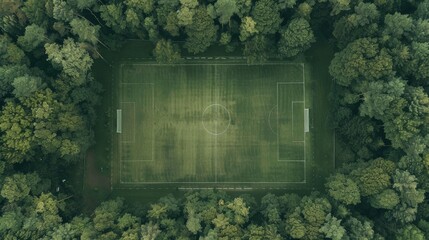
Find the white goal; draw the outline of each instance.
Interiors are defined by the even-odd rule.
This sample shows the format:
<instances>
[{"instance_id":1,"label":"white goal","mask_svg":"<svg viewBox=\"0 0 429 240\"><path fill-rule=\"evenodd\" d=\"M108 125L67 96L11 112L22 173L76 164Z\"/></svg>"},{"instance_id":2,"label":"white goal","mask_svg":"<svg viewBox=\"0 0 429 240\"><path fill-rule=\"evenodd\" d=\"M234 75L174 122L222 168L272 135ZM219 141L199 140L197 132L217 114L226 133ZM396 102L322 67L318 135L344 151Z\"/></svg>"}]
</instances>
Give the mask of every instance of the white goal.
<instances>
[{"instance_id":1,"label":"white goal","mask_svg":"<svg viewBox=\"0 0 429 240\"><path fill-rule=\"evenodd\" d=\"M304 132L309 132L309 109L304 109Z\"/></svg>"},{"instance_id":2,"label":"white goal","mask_svg":"<svg viewBox=\"0 0 429 240\"><path fill-rule=\"evenodd\" d=\"M117 109L117 133L122 133L122 111L121 109Z\"/></svg>"}]
</instances>

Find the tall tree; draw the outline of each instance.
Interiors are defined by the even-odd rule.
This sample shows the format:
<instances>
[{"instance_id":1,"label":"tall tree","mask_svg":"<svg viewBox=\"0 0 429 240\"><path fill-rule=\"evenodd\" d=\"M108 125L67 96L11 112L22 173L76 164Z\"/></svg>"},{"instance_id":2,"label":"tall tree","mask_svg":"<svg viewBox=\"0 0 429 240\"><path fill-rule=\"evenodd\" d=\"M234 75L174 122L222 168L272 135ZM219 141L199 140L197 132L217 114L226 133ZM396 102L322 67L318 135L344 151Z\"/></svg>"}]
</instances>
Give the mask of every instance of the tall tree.
<instances>
[{"instance_id":1,"label":"tall tree","mask_svg":"<svg viewBox=\"0 0 429 240\"><path fill-rule=\"evenodd\" d=\"M289 57L293 57L306 50L311 46L311 43L315 42L315 38L312 30L308 21L303 18L296 18L291 21L286 28L281 31L281 38L278 44L279 52L282 56Z\"/></svg>"},{"instance_id":2,"label":"tall tree","mask_svg":"<svg viewBox=\"0 0 429 240\"><path fill-rule=\"evenodd\" d=\"M127 24L126 23L126 17L123 16L123 5L121 4L110 4L106 5L101 5L100 8L100 13L101 17L105 22L108 27L112 28L112 30L119 34L124 32L126 28Z\"/></svg>"},{"instance_id":3,"label":"tall tree","mask_svg":"<svg viewBox=\"0 0 429 240\"><path fill-rule=\"evenodd\" d=\"M325 185L327 189L330 196L336 200L342 203L356 205L354 204L360 203L360 194L359 189L356 183L351 179L342 174L336 174L329 178L327 183Z\"/></svg>"},{"instance_id":4,"label":"tall tree","mask_svg":"<svg viewBox=\"0 0 429 240\"><path fill-rule=\"evenodd\" d=\"M186 38L185 46L189 52L194 54L202 52L206 50L216 39L217 32L218 28L215 25L212 18L208 14L206 8L202 7L199 7L195 9L194 21L190 25L186 26L185 31L187 35L187 40Z\"/></svg>"},{"instance_id":5,"label":"tall tree","mask_svg":"<svg viewBox=\"0 0 429 240\"><path fill-rule=\"evenodd\" d=\"M88 72L92 66L93 62L87 51L82 48L75 42L71 38L64 40L62 47L56 43L51 43L45 44L45 49L48 56L48 60L50 60L54 66L62 70L66 76L71 78L76 86L78 86L84 83L86 79Z\"/></svg>"},{"instance_id":6,"label":"tall tree","mask_svg":"<svg viewBox=\"0 0 429 240\"><path fill-rule=\"evenodd\" d=\"M408 171L404 171L396 170L395 174L393 178L394 182L393 188L398 191L400 196L400 203L391 211L389 215L395 220L403 224L405 223L409 223L415 220L416 216L417 210L418 205L424 201L424 191L417 188L417 178L413 175L411 175Z\"/></svg>"},{"instance_id":7,"label":"tall tree","mask_svg":"<svg viewBox=\"0 0 429 240\"><path fill-rule=\"evenodd\" d=\"M46 29L37 25L33 24L28 26L25 29L25 34L22 36L18 37L18 41L17 42L22 48L24 50L28 52L33 50L39 46L44 42L47 40L46 33Z\"/></svg>"},{"instance_id":8,"label":"tall tree","mask_svg":"<svg viewBox=\"0 0 429 240\"><path fill-rule=\"evenodd\" d=\"M361 38L347 45L345 49L335 54L333 59L329 68L330 73L337 81L337 83L343 86L349 86L352 82L363 79L368 80L376 80L391 75L393 70L393 63L391 58L385 49L380 49L376 39L366 38Z\"/></svg>"},{"instance_id":9,"label":"tall tree","mask_svg":"<svg viewBox=\"0 0 429 240\"><path fill-rule=\"evenodd\" d=\"M240 41L244 42L245 41L250 37L258 33L258 30L256 28L256 22L251 18L253 17L244 17L242 20L240 27L240 33L239 37Z\"/></svg>"},{"instance_id":10,"label":"tall tree","mask_svg":"<svg viewBox=\"0 0 429 240\"><path fill-rule=\"evenodd\" d=\"M328 214L325 219L325 224L320 228L320 232L324 233L326 238L332 239L335 240L341 240L345 234L346 232L345 228L341 225L341 220L338 219L330 214Z\"/></svg>"},{"instance_id":11,"label":"tall tree","mask_svg":"<svg viewBox=\"0 0 429 240\"><path fill-rule=\"evenodd\" d=\"M165 63L170 64L179 62L181 59L179 48L175 45L169 40L161 39L162 40L158 41L154 50L153 53L158 63Z\"/></svg>"},{"instance_id":12,"label":"tall tree","mask_svg":"<svg viewBox=\"0 0 429 240\"><path fill-rule=\"evenodd\" d=\"M26 75L19 77L15 78L12 84L14 88L13 93L17 98L22 97L27 97L38 90L43 86L41 78L28 75Z\"/></svg>"},{"instance_id":13,"label":"tall tree","mask_svg":"<svg viewBox=\"0 0 429 240\"><path fill-rule=\"evenodd\" d=\"M91 43L92 45L96 45L99 40L99 34L100 26L94 25L91 24L88 20L75 18L70 23L71 28L72 26L71 32L79 37L79 41Z\"/></svg>"},{"instance_id":14,"label":"tall tree","mask_svg":"<svg viewBox=\"0 0 429 240\"><path fill-rule=\"evenodd\" d=\"M257 0L252 10L251 15L256 24L257 31L263 34L272 34L276 33L279 29L282 22L283 21L280 15L278 7L273 0Z\"/></svg>"},{"instance_id":15,"label":"tall tree","mask_svg":"<svg viewBox=\"0 0 429 240\"><path fill-rule=\"evenodd\" d=\"M238 12L238 8L236 2L236 0L218 0L214 5L216 13L219 18L219 22L224 25L225 24L229 23L230 19L234 14Z\"/></svg>"}]
</instances>

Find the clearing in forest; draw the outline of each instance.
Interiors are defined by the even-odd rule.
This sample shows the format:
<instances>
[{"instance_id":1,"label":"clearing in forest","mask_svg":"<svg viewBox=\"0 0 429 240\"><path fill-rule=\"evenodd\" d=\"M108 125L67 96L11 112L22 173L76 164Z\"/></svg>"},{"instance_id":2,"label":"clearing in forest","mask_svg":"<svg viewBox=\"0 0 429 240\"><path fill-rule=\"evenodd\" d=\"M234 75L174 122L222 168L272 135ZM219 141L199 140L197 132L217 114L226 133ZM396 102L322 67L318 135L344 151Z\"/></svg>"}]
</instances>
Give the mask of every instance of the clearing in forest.
<instances>
[{"instance_id":1,"label":"clearing in forest","mask_svg":"<svg viewBox=\"0 0 429 240\"><path fill-rule=\"evenodd\" d=\"M192 63L169 65L162 65L154 63L123 63L118 65L114 77L113 88L115 92L113 99L112 122L116 130L113 137L113 161L112 170L113 182L120 185L133 184L233 184L258 183L271 184L306 183L306 165L310 152L309 112L312 106L306 99L310 89L306 81L303 63L272 63L260 65L250 65L242 63Z\"/></svg>"}]
</instances>

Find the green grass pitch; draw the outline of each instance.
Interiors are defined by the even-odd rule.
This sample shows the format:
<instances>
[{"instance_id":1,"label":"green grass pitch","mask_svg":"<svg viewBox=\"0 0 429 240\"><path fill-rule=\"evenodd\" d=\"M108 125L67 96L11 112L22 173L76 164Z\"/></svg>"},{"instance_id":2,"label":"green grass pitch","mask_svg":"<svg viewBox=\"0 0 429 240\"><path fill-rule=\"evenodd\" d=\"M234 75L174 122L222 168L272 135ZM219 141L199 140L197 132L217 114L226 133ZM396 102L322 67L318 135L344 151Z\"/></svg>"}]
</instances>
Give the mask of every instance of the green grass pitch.
<instances>
[{"instance_id":1,"label":"green grass pitch","mask_svg":"<svg viewBox=\"0 0 429 240\"><path fill-rule=\"evenodd\" d=\"M122 109L122 133L115 133L113 169L121 184L184 183L306 183L305 171L311 133L304 133L304 108L312 108L304 99L309 90L305 89L304 64L298 63L274 63L261 65L201 63L172 65L161 65L150 63L124 63L119 66L115 88L117 93L113 100L114 112L118 109Z\"/></svg>"}]
</instances>

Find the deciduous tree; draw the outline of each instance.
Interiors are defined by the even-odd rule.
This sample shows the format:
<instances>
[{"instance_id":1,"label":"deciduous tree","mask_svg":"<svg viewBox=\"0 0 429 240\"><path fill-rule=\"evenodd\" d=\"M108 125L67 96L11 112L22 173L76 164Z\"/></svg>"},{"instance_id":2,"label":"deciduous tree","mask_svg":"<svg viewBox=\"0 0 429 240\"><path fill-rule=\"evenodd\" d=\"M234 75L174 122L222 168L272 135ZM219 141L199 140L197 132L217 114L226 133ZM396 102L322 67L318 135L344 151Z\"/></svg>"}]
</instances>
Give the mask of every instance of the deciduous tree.
<instances>
[{"instance_id":1,"label":"deciduous tree","mask_svg":"<svg viewBox=\"0 0 429 240\"><path fill-rule=\"evenodd\" d=\"M100 26L94 25L91 24L88 20L75 18L70 23L71 28L72 26L71 32L79 37L79 41L91 43L92 45L96 45L99 40L99 34Z\"/></svg>"},{"instance_id":2,"label":"deciduous tree","mask_svg":"<svg viewBox=\"0 0 429 240\"><path fill-rule=\"evenodd\" d=\"M320 228L320 232L321 232L326 235L324 236L327 238L335 240L339 240L343 239L344 234L345 236L346 231L342 225L341 227L341 220L338 219L330 214L328 214L325 219L325 224Z\"/></svg>"},{"instance_id":3,"label":"deciduous tree","mask_svg":"<svg viewBox=\"0 0 429 240\"><path fill-rule=\"evenodd\" d=\"M181 58L180 52L177 46L173 44L170 40L160 39L162 40L158 41L154 50L153 53L158 63L166 63L170 64L180 62Z\"/></svg>"},{"instance_id":4,"label":"deciduous tree","mask_svg":"<svg viewBox=\"0 0 429 240\"><path fill-rule=\"evenodd\" d=\"M354 204L360 203L360 194L359 189L356 183L351 179L342 174L336 174L329 178L327 183L325 185L327 189L330 196L336 200L340 202L348 205L349 204L356 205Z\"/></svg>"},{"instance_id":5,"label":"deciduous tree","mask_svg":"<svg viewBox=\"0 0 429 240\"><path fill-rule=\"evenodd\" d=\"M195 13L193 23L185 27L185 31L187 35L185 46L189 52L194 54L202 52L206 50L216 39L217 32L218 28L215 25L212 18L208 14L206 8L200 7L195 9Z\"/></svg>"},{"instance_id":6,"label":"deciduous tree","mask_svg":"<svg viewBox=\"0 0 429 240\"><path fill-rule=\"evenodd\" d=\"M214 5L216 13L216 14L219 18L219 22L222 24L226 24L229 23L230 19L234 14L238 12L238 6L237 8L236 0L218 0Z\"/></svg>"},{"instance_id":7,"label":"deciduous tree","mask_svg":"<svg viewBox=\"0 0 429 240\"><path fill-rule=\"evenodd\" d=\"M276 33L279 29L282 22L282 18L280 16L278 7L273 0L258 0L255 4L251 13L253 19L256 23L256 28L260 33L265 34L272 34Z\"/></svg>"},{"instance_id":8,"label":"deciduous tree","mask_svg":"<svg viewBox=\"0 0 429 240\"><path fill-rule=\"evenodd\" d=\"M291 21L286 28L281 31L281 38L278 44L279 52L282 56L288 57L292 57L297 55L302 52L308 49L315 40L313 32L308 22L303 18L296 18Z\"/></svg>"},{"instance_id":9,"label":"deciduous tree","mask_svg":"<svg viewBox=\"0 0 429 240\"><path fill-rule=\"evenodd\" d=\"M15 78L12 84L14 88L13 93L17 98L22 97L27 97L38 90L42 86L43 86L41 78L28 75L26 75L19 77Z\"/></svg>"},{"instance_id":10,"label":"deciduous tree","mask_svg":"<svg viewBox=\"0 0 429 240\"><path fill-rule=\"evenodd\" d=\"M71 78L76 86L78 86L84 83L86 79L87 74L91 67L93 62L87 51L82 48L75 42L70 38L65 40L62 46L61 46L56 43L51 43L45 44L45 49L48 56L48 60L50 60L54 66L62 70L65 75Z\"/></svg>"},{"instance_id":11,"label":"deciduous tree","mask_svg":"<svg viewBox=\"0 0 429 240\"><path fill-rule=\"evenodd\" d=\"M242 41L243 42L250 37L259 32L258 31L256 28L256 22L250 17L244 17L242 20L240 27L240 37L239 35L240 41Z\"/></svg>"},{"instance_id":12,"label":"deciduous tree","mask_svg":"<svg viewBox=\"0 0 429 240\"><path fill-rule=\"evenodd\" d=\"M331 62L329 69L330 73L337 81L337 83L343 86L349 86L352 82L363 79L373 81L391 75L393 70L393 62L386 50L380 48L376 39L366 38L361 38L347 45L345 49L335 54L335 56Z\"/></svg>"},{"instance_id":13,"label":"deciduous tree","mask_svg":"<svg viewBox=\"0 0 429 240\"><path fill-rule=\"evenodd\" d=\"M24 50L28 52L33 50L39 46L44 42L47 40L46 33L46 29L34 24L30 25L25 28L25 34L22 36L18 37L18 43L22 48Z\"/></svg>"}]
</instances>

